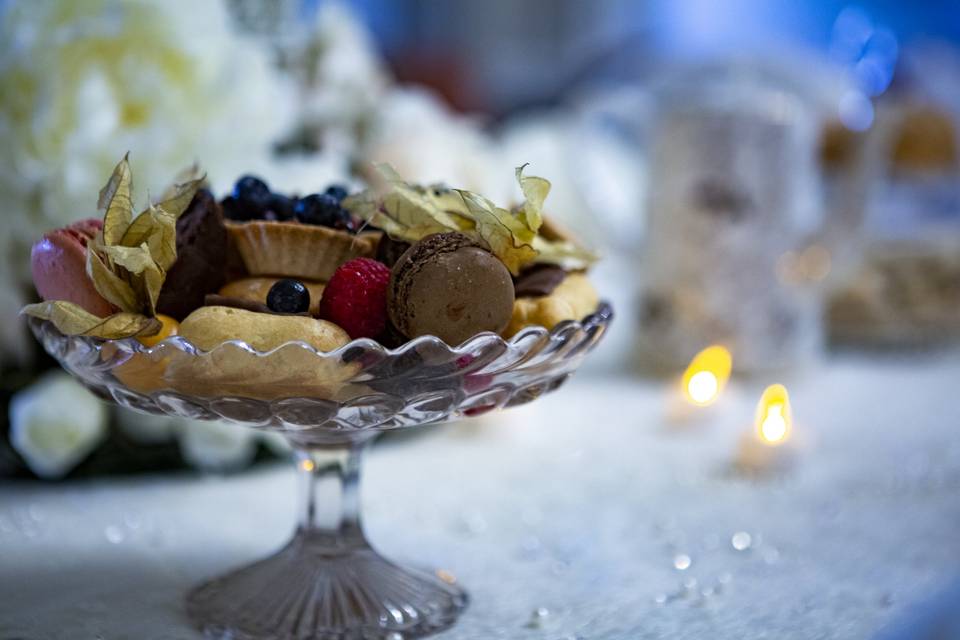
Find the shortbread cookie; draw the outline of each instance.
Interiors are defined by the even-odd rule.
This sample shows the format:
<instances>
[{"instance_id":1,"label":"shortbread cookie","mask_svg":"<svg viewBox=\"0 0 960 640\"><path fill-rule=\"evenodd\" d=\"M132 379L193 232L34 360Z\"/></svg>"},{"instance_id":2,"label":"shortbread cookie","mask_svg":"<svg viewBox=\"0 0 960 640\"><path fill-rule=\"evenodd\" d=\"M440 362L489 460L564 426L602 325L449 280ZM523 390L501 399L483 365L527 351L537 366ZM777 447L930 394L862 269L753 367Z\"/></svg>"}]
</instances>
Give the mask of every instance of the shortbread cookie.
<instances>
[{"instance_id":1,"label":"shortbread cookie","mask_svg":"<svg viewBox=\"0 0 960 640\"><path fill-rule=\"evenodd\" d=\"M548 296L516 298L512 317L507 329L500 335L509 338L526 326L537 325L551 329L559 323L566 320L580 320L596 309L598 302L597 293L585 275L581 273L570 273Z\"/></svg>"}]
</instances>

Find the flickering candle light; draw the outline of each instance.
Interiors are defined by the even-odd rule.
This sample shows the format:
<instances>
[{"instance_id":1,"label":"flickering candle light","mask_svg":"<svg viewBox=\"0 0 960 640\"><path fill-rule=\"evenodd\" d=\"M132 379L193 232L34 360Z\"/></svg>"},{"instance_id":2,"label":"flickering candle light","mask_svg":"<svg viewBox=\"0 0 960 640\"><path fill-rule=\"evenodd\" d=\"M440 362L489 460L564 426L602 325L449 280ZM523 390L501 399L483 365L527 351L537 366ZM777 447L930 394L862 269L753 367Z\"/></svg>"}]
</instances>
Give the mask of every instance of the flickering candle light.
<instances>
[{"instance_id":1,"label":"flickering candle light","mask_svg":"<svg viewBox=\"0 0 960 640\"><path fill-rule=\"evenodd\" d=\"M754 422L757 434L762 441L771 446L778 446L786 442L790 434L792 419L787 389L782 384L775 384L766 388L758 403Z\"/></svg>"},{"instance_id":2,"label":"flickering candle light","mask_svg":"<svg viewBox=\"0 0 960 640\"><path fill-rule=\"evenodd\" d=\"M791 441L793 422L789 395L786 388L781 384L772 384L765 389L757 405L752 427L741 439L736 465L744 470L756 472L765 472L783 468L792 462L794 451Z\"/></svg>"},{"instance_id":3,"label":"flickering candle light","mask_svg":"<svg viewBox=\"0 0 960 640\"><path fill-rule=\"evenodd\" d=\"M714 404L721 395L729 379L732 366L732 358L729 350L719 345L711 345L698 353L693 357L675 388L667 397L666 419L670 424L688 423L706 415L699 410Z\"/></svg>"},{"instance_id":4,"label":"flickering candle light","mask_svg":"<svg viewBox=\"0 0 960 640\"><path fill-rule=\"evenodd\" d=\"M691 361L683 375L682 382L682 389L688 402L697 406L708 406L714 403L720 395L730 375L732 364L732 359L729 351L721 345L712 345L699 352Z\"/></svg>"}]
</instances>

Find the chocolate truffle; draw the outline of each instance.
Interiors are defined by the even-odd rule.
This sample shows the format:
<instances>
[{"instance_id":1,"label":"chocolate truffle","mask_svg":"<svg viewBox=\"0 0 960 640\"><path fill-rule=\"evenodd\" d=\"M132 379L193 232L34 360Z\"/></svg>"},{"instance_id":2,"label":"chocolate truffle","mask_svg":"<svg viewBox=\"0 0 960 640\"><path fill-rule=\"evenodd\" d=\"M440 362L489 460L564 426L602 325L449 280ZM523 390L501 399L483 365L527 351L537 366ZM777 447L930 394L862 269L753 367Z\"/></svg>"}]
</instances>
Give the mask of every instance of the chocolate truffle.
<instances>
[{"instance_id":1,"label":"chocolate truffle","mask_svg":"<svg viewBox=\"0 0 960 640\"><path fill-rule=\"evenodd\" d=\"M406 242L391 239L388 235L384 233L378 244L376 255L376 259L391 268L403 254L412 246Z\"/></svg>"},{"instance_id":2,"label":"chocolate truffle","mask_svg":"<svg viewBox=\"0 0 960 640\"><path fill-rule=\"evenodd\" d=\"M206 294L215 292L224 285L228 237L220 207L209 191L204 189L197 192L191 203L178 220L176 229L177 259L167 274L157 305L158 312L171 316L181 321L194 310L203 306Z\"/></svg>"},{"instance_id":3,"label":"chocolate truffle","mask_svg":"<svg viewBox=\"0 0 960 640\"><path fill-rule=\"evenodd\" d=\"M501 261L470 238L460 233L452 232L427 236L412 246L399 258L392 271L388 291L388 312L393 325L409 338L433 334L451 345L457 345L481 332L501 332L509 322L513 311L514 291L510 273Z\"/></svg>"},{"instance_id":4,"label":"chocolate truffle","mask_svg":"<svg viewBox=\"0 0 960 640\"><path fill-rule=\"evenodd\" d=\"M540 297L550 295L563 281L567 277L567 272L559 266L548 264L538 264L525 269L514 279L515 297Z\"/></svg>"}]
</instances>

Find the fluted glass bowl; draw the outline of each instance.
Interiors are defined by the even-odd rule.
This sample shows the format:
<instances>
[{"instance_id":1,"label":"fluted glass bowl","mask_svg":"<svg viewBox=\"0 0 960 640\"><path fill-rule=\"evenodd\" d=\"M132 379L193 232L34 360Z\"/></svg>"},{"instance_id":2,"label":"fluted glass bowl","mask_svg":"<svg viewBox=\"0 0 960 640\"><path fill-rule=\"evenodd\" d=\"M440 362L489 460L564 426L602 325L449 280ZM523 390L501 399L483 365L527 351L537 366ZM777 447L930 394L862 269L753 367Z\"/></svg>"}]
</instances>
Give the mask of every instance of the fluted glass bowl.
<instances>
[{"instance_id":1,"label":"fluted glass bowl","mask_svg":"<svg viewBox=\"0 0 960 640\"><path fill-rule=\"evenodd\" d=\"M415 638L450 626L467 604L467 595L448 573L435 574L400 568L377 554L365 540L361 527L358 498L360 461L365 446L380 433L523 404L559 387L578 367L603 336L613 317L611 306L602 302L594 313L579 322L565 321L551 330L528 326L508 341L494 334L481 334L454 348L432 336L420 337L392 350L368 339L355 340L333 352L320 352L303 342L291 342L265 353L233 340L205 352L181 337L171 337L150 348L133 339L107 340L61 334L51 323L30 317L28 325L47 350L68 371L101 398L140 411L202 419L223 419L250 427L279 431L292 443L303 488L302 514L293 540L277 554L195 588L187 596L187 611L194 623L210 637L251 640Z\"/></svg>"}]
</instances>

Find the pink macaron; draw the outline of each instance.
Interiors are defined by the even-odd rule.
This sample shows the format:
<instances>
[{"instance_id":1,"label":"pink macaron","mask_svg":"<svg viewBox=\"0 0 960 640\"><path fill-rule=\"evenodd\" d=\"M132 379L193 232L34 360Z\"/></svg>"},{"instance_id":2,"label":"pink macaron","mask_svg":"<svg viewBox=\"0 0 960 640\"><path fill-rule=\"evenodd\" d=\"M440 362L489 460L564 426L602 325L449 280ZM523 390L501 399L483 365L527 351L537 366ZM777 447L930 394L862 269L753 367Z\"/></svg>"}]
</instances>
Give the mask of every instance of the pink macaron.
<instances>
[{"instance_id":1,"label":"pink macaron","mask_svg":"<svg viewBox=\"0 0 960 640\"><path fill-rule=\"evenodd\" d=\"M86 245L102 228L102 222L95 218L89 218L47 233L41 240L33 245L31 253L31 263L32 275L37 292L45 300L62 300L72 302L99 317L110 316L116 308L100 295L86 272Z\"/></svg>"}]
</instances>

